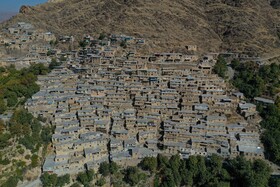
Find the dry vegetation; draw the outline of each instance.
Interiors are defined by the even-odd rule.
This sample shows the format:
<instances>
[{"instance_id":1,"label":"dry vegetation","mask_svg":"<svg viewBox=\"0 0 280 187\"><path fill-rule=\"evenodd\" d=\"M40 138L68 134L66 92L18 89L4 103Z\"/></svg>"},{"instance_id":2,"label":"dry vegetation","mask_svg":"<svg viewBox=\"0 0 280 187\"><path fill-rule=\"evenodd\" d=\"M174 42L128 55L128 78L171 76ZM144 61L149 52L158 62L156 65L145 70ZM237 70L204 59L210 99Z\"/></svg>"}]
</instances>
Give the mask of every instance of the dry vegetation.
<instances>
[{"instance_id":1,"label":"dry vegetation","mask_svg":"<svg viewBox=\"0 0 280 187\"><path fill-rule=\"evenodd\" d=\"M102 32L111 33L121 33L148 38L155 42L151 46L159 46L166 51L172 51L172 49L181 48L188 44L195 44L199 46L202 51L216 51L220 50L251 51L261 54L269 53L274 54L278 52L280 44L279 35L280 27L278 31L274 24L280 23L279 15L279 10L273 9L267 0L171 0L75 0L57 0L34 7L23 7L20 14L16 16L6 24L19 21L28 21L40 28L50 30L59 35L63 34L81 36L85 33L90 34L94 33L98 34Z\"/></svg>"}]
</instances>

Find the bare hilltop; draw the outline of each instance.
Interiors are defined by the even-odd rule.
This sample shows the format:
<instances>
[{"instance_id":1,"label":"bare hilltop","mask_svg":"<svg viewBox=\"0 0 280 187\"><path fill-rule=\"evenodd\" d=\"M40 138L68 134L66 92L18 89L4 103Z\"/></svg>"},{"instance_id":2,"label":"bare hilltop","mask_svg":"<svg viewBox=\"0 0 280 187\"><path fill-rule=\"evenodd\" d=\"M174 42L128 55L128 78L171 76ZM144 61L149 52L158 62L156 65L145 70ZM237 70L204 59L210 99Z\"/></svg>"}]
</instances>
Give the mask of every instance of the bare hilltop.
<instances>
[{"instance_id":1,"label":"bare hilltop","mask_svg":"<svg viewBox=\"0 0 280 187\"><path fill-rule=\"evenodd\" d=\"M3 26L20 21L30 22L37 27L51 31L58 35L73 35L77 37L81 37L85 34L102 33L120 33L147 38L154 42L151 46L159 46L166 51L170 51L182 48L187 45L197 45L203 51L226 51L247 52L259 55L274 55L278 53L280 48L280 12L278 0L186 0L52 0L44 4L33 7L25 6L22 7L19 14L3 24Z\"/></svg>"}]
</instances>

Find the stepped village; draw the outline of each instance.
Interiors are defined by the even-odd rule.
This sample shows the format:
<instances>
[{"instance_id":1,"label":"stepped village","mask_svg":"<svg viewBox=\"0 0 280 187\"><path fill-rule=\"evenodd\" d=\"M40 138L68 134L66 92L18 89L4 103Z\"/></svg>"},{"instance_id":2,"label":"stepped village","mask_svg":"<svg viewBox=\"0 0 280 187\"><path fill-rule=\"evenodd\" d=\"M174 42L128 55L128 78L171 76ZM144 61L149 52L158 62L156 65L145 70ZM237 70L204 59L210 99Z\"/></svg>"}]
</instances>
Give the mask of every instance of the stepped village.
<instances>
[{"instance_id":1,"label":"stepped village","mask_svg":"<svg viewBox=\"0 0 280 187\"><path fill-rule=\"evenodd\" d=\"M61 53L61 50L55 49L54 50L53 45L56 40L56 38L53 33L49 32L44 32L36 29L30 23L20 22L12 26L2 30L0 34L0 66L8 66L13 64L18 70L25 67L29 67L33 63L40 63L47 64L51 62L50 55L53 55L57 53ZM72 42L73 38L69 36L60 37L60 42Z\"/></svg>"},{"instance_id":2,"label":"stepped village","mask_svg":"<svg viewBox=\"0 0 280 187\"><path fill-rule=\"evenodd\" d=\"M260 139L260 118L256 110L256 103L247 103L242 93L230 88L224 80L211 71L219 54L213 53L201 56L195 55L198 48L194 45L187 46L188 53L152 53L148 55L144 55L139 52L146 44L145 39L121 35L113 35L100 39L95 39L90 36L85 36L84 40L89 45L78 50L65 51L51 50L51 56L64 57L68 60L53 70L48 75L40 76L37 82L42 89L25 103L25 108L36 117L40 116L46 118L48 122L55 126L55 131L52 137L52 150L47 156L44 162L43 171L62 175L66 173L74 174L87 169L97 170L100 164L105 161L113 161L123 166L137 165L144 157L155 157L160 153L166 155L178 154L183 158L187 158L191 155L201 155L206 156L217 154L225 158L230 158L242 155L249 159L264 158L264 151ZM8 34L13 36L13 40L0 41L9 47L17 47L21 48L29 46L29 55L33 54L32 48L39 57L35 63L49 63L49 60L42 61L41 57L50 58L47 54L51 49L48 44L41 46L22 44L39 38L48 42L54 40L51 33L28 32L33 26L27 23L18 23L17 26L7 29ZM73 37L63 36L58 41L72 43ZM255 102L270 103L274 101L262 98L255 98Z\"/></svg>"}]
</instances>

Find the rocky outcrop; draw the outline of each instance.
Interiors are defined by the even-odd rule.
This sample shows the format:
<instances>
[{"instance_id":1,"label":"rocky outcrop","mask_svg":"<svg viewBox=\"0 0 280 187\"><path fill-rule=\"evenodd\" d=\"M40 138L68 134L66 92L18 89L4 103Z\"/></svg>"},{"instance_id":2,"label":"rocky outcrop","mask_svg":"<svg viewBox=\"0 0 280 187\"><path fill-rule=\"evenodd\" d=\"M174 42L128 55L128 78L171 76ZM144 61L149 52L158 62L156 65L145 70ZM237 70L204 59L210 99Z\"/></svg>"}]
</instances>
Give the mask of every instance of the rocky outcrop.
<instances>
[{"instance_id":1,"label":"rocky outcrop","mask_svg":"<svg viewBox=\"0 0 280 187\"><path fill-rule=\"evenodd\" d=\"M25 14L31 11L32 8L29 6L24 5L20 7L19 13L24 14Z\"/></svg>"}]
</instances>

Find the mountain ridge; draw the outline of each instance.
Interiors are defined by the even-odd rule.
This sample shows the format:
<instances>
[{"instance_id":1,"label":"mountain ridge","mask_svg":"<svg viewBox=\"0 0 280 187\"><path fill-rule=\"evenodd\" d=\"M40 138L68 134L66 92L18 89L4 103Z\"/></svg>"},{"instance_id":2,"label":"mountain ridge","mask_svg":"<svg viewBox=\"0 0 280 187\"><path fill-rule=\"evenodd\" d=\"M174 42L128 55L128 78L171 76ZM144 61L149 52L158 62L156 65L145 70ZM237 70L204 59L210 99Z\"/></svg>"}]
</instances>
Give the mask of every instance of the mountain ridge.
<instances>
[{"instance_id":1,"label":"mountain ridge","mask_svg":"<svg viewBox=\"0 0 280 187\"><path fill-rule=\"evenodd\" d=\"M146 38L153 41L152 47L170 51L177 48L183 48L187 45L196 45L203 51L209 51L213 52L222 51L228 51L247 52L257 54L274 54L279 52L280 42L280 28L276 27L280 21L279 17L280 13L278 9L273 8L267 0L261 0L257 1L249 0L176 0L172 1L168 0L92 0L55 0L54 2L50 2L33 7L25 7L23 11L12 19L5 23L4 25L12 24L18 21L28 21L40 28L52 31L58 35L72 35L80 37L84 34L99 33L103 32L108 33L122 33Z\"/></svg>"},{"instance_id":2,"label":"mountain ridge","mask_svg":"<svg viewBox=\"0 0 280 187\"><path fill-rule=\"evenodd\" d=\"M17 14L16 12L0 12L0 23L9 19L13 16Z\"/></svg>"}]
</instances>

